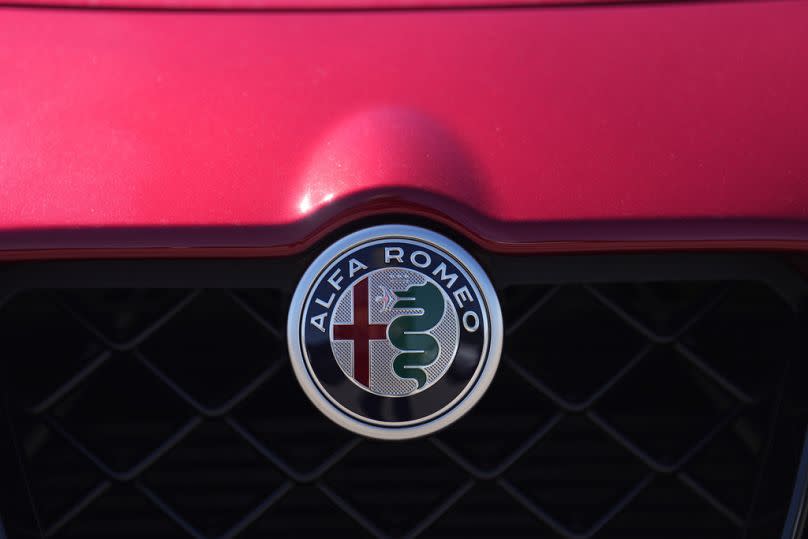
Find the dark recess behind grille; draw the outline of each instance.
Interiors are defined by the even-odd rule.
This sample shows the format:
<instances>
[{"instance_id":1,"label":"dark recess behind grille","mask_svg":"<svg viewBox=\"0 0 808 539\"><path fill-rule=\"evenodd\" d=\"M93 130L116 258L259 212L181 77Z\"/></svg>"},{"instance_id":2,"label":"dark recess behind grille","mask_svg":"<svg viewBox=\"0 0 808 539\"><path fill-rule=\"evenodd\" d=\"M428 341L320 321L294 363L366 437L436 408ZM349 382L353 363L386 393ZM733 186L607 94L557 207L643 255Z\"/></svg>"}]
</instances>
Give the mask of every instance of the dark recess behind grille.
<instances>
[{"instance_id":1,"label":"dark recess behind grille","mask_svg":"<svg viewBox=\"0 0 808 539\"><path fill-rule=\"evenodd\" d=\"M510 257L478 254L500 293L507 331L503 364L488 395L468 416L436 436L403 443L364 441L329 423L304 397L287 362L284 338L286 310L292 289L307 260L112 261L23 264L5 267L0 320L6 413L13 430L0 447L0 470L10 486L0 499L9 537L168 537L375 536L686 537L780 537L806 426L805 380L808 369L796 352L803 329L798 319L807 285L775 257L739 255L665 255Z\"/></svg>"}]
</instances>

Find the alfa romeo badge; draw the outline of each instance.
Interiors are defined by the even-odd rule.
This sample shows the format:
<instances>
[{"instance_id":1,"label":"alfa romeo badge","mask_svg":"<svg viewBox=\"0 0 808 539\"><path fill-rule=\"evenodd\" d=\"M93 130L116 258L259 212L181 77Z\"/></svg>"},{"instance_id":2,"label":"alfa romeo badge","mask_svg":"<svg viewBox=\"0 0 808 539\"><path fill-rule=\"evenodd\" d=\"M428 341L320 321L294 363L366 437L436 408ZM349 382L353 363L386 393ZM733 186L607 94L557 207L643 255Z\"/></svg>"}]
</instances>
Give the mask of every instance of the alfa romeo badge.
<instances>
[{"instance_id":1,"label":"alfa romeo badge","mask_svg":"<svg viewBox=\"0 0 808 539\"><path fill-rule=\"evenodd\" d=\"M353 233L331 245L309 266L294 294L287 323L288 344L294 372L306 394L325 415L343 427L365 436L387 439L407 439L435 432L462 417L482 396L492 380L499 362L502 344L502 320L497 296L483 269L462 247L440 234L415 226L383 225Z\"/></svg>"}]
</instances>

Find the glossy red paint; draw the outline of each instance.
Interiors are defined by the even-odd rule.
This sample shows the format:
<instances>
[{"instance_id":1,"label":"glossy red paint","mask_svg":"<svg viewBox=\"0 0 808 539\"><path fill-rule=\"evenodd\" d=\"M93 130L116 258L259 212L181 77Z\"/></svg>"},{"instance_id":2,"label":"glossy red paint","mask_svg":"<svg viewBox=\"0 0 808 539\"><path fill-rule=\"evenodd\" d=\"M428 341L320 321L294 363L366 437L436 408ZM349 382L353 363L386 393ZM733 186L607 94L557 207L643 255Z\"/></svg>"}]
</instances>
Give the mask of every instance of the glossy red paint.
<instances>
[{"instance_id":1,"label":"glossy red paint","mask_svg":"<svg viewBox=\"0 0 808 539\"><path fill-rule=\"evenodd\" d=\"M363 10L368 9L381 10L404 9L451 9L473 7L517 7L547 5L561 5L615 3L615 0L11 0L13 5L28 5L96 8L100 7L111 8L213 10L277 10L292 11L315 10ZM640 2L649 0L627 0L633 2Z\"/></svg>"},{"instance_id":2,"label":"glossy red paint","mask_svg":"<svg viewBox=\"0 0 808 539\"><path fill-rule=\"evenodd\" d=\"M808 235L808 1L500 9L315 12L172 12L34 9L0 10L0 247L6 259L64 253L155 253L171 247L170 256L234 252L281 255L303 249L327 232L358 217L396 212L423 215L452 226L490 249L509 251L677 248L693 246L807 249Z\"/></svg>"}]
</instances>

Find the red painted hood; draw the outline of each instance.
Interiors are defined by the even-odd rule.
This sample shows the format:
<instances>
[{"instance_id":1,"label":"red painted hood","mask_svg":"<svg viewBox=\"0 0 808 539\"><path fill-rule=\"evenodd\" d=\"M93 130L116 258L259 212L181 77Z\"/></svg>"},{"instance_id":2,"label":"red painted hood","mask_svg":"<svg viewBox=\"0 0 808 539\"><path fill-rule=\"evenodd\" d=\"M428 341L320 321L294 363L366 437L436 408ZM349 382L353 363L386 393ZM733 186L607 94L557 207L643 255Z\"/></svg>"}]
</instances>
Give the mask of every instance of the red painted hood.
<instances>
[{"instance_id":1,"label":"red painted hood","mask_svg":"<svg viewBox=\"0 0 808 539\"><path fill-rule=\"evenodd\" d=\"M468 8L491 7L506 8L551 5L555 6L579 4L583 5L615 3L615 0L11 0L10 5L26 6L50 6L96 8L168 9L175 10L257 10L298 11L321 10L379 10ZM626 0L630 2L642 2L650 0Z\"/></svg>"},{"instance_id":2,"label":"red painted hood","mask_svg":"<svg viewBox=\"0 0 808 539\"><path fill-rule=\"evenodd\" d=\"M492 248L531 250L551 242L596 242L739 241L804 248L808 238L808 1L450 10L307 12L169 12L15 8L0 10L0 188L0 248L6 252L63 248L260 247L272 252L302 248L322 231L360 215L393 211L426 214L456 226Z\"/></svg>"}]
</instances>

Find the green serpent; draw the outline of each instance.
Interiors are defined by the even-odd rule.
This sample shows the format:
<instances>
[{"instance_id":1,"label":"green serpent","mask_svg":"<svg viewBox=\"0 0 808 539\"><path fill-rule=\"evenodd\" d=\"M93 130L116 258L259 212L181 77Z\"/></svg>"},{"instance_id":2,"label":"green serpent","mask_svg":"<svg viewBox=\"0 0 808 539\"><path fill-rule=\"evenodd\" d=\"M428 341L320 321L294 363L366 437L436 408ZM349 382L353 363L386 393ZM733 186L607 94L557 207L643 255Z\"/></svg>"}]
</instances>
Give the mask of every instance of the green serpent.
<instances>
[{"instance_id":1,"label":"green serpent","mask_svg":"<svg viewBox=\"0 0 808 539\"><path fill-rule=\"evenodd\" d=\"M419 308L423 310L422 314L405 315L395 318L388 327L388 337L392 344L403 351L393 360L393 370L400 378L409 378L415 380L420 388L426 383L426 374L424 368L432 364L438 358L439 348L437 340L426 332L435 327L443 317L445 306L443 297L439 289L432 282L421 285L412 285L406 291L397 293L397 300L393 306L395 308Z\"/></svg>"}]
</instances>

